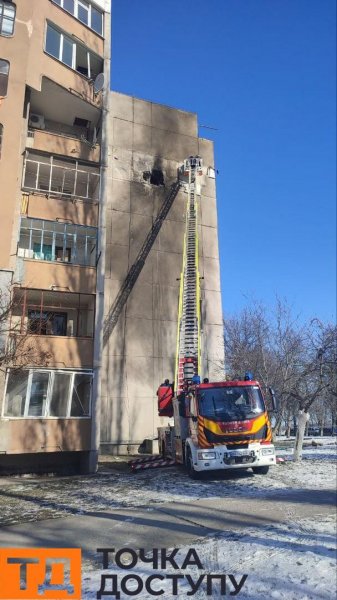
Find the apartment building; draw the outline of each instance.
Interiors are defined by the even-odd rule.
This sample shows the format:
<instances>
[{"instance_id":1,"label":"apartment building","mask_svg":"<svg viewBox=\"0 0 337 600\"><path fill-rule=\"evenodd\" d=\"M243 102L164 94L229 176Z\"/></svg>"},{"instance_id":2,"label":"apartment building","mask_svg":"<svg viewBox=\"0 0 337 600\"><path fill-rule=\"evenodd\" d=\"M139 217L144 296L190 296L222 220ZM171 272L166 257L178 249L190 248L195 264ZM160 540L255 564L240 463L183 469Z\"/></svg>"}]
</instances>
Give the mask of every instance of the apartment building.
<instances>
[{"instance_id":1,"label":"apartment building","mask_svg":"<svg viewBox=\"0 0 337 600\"><path fill-rule=\"evenodd\" d=\"M198 115L110 91L110 0L0 0L0 230L0 286L2 301L11 306L5 329L0 325L0 344L16 349L12 363L0 365L0 472L72 469L77 472L95 471L98 452L133 453L144 447L144 439L155 439L163 418L158 418L156 389L163 378L174 378L179 291L179 279L182 267L187 194L180 188L144 260L138 255L165 203L183 162L189 155L200 155L205 169L199 217L199 269L202 280L201 302L202 328L202 375L216 380L223 357L223 340L213 143L198 136ZM138 261L143 260L141 272L120 304L120 293Z\"/></svg>"},{"instance_id":2,"label":"apartment building","mask_svg":"<svg viewBox=\"0 0 337 600\"><path fill-rule=\"evenodd\" d=\"M93 469L97 452L94 399L96 380L94 355L95 341L95 322L100 314L99 291L102 284L101 255L101 238L104 197L102 181L104 177L105 145L104 105L108 102L110 53L110 0L0 0L0 184L1 192L0 215L0 287L11 306L6 345L18 347L15 368L1 370L0 471L58 468L66 465L78 470Z\"/></svg>"}]
</instances>

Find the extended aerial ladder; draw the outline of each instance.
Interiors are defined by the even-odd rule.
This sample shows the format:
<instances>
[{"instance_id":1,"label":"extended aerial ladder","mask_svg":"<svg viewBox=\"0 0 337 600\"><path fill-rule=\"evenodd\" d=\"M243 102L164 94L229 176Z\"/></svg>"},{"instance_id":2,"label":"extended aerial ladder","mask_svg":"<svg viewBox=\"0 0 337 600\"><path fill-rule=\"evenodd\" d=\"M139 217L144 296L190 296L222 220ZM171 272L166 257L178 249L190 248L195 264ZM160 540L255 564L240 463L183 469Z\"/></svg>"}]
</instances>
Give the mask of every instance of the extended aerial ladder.
<instances>
[{"instance_id":1,"label":"extended aerial ladder","mask_svg":"<svg viewBox=\"0 0 337 600\"><path fill-rule=\"evenodd\" d=\"M174 386L177 395L186 390L186 383L191 381L194 375L200 374L201 364L200 308L200 278L198 268L198 199L201 187L197 182L198 176L202 175L202 163L201 158L192 156L184 161L183 170L183 176L188 178L186 185L188 195L186 217L183 258L183 265L180 282L177 342L175 379Z\"/></svg>"},{"instance_id":2,"label":"extended aerial ladder","mask_svg":"<svg viewBox=\"0 0 337 600\"><path fill-rule=\"evenodd\" d=\"M197 156L191 156L184 161L180 179L188 194L182 270L180 280L180 285L175 378L173 386L166 378L157 391L159 416L174 419L158 429L158 436L160 456L138 461L130 465L135 471L174 464L184 464L191 478L196 478L203 472L227 469L250 468L257 474L266 474L270 466L276 464L275 448L272 442L271 427L261 387L249 371L241 379L210 382L208 378L201 379L201 345L200 278L198 268L198 206L200 202L201 178L203 172L201 159ZM273 409L276 409L274 391L270 388Z\"/></svg>"},{"instance_id":3,"label":"extended aerial ladder","mask_svg":"<svg viewBox=\"0 0 337 600\"><path fill-rule=\"evenodd\" d=\"M198 204L200 200L201 185L198 180L202 174L202 159L198 156L191 156L184 161L179 174L180 185L184 187L187 194L186 220L183 253L183 263L180 281L176 357L174 388L176 394L178 395L186 391L194 376L200 374L201 366L201 338L200 315L200 277L198 267ZM131 468L135 471L152 468L175 465L176 461L169 458L151 457L130 462ZM170 385L170 394L174 393Z\"/></svg>"}]
</instances>

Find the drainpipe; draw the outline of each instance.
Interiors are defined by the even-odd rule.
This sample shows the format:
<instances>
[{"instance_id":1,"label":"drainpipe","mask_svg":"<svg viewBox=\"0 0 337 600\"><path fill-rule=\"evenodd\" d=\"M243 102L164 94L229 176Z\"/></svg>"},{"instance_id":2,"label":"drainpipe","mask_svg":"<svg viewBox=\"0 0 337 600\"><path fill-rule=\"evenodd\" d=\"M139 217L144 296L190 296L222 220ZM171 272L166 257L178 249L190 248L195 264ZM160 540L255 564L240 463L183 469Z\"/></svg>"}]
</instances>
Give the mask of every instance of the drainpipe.
<instances>
[{"instance_id":1,"label":"drainpipe","mask_svg":"<svg viewBox=\"0 0 337 600\"><path fill-rule=\"evenodd\" d=\"M98 243L98 250L97 254L98 260L97 269L95 325L93 366L92 410L91 429L91 447L88 461L85 471L95 472L97 468L100 440L101 396L101 388L103 348L104 291L106 235L106 208L108 189L108 148L109 114L110 82L111 12L105 12L104 27L105 34L104 51L104 79L102 117L101 162L101 170L99 204Z\"/></svg>"}]
</instances>

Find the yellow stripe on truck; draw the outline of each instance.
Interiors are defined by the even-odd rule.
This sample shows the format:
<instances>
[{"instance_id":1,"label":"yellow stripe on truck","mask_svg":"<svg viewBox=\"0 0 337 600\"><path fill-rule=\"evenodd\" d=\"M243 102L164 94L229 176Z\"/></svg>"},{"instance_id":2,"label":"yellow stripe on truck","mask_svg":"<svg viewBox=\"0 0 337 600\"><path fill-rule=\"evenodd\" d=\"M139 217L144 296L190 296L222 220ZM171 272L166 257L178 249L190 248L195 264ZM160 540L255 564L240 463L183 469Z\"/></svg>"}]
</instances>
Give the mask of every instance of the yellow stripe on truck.
<instances>
[{"instance_id":1,"label":"yellow stripe on truck","mask_svg":"<svg viewBox=\"0 0 337 600\"><path fill-rule=\"evenodd\" d=\"M260 429L268 423L268 421L266 413L263 414L255 419L254 420L251 429L242 429L231 432L223 431L218 423L214 421L204 418L204 427L206 428L214 434L217 435L232 437L236 437L239 435L244 435L253 434L257 433ZM226 426L230 425L230 423L226 423Z\"/></svg>"}]
</instances>

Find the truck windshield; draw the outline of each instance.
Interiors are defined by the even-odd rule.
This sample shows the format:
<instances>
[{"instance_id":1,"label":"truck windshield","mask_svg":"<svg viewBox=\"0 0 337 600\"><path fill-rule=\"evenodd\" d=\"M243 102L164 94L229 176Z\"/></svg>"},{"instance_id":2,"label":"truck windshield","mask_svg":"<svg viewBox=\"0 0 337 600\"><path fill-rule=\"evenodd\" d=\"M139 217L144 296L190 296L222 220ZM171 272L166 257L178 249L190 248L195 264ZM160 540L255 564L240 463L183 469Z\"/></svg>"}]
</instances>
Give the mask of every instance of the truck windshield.
<instances>
[{"instance_id":1,"label":"truck windshield","mask_svg":"<svg viewBox=\"0 0 337 600\"><path fill-rule=\"evenodd\" d=\"M250 419L264 412L264 404L260 390L258 386L235 386L231 387L225 387L202 389L198 391L199 414L202 416L212 420L225 422L230 421Z\"/></svg>"}]
</instances>

